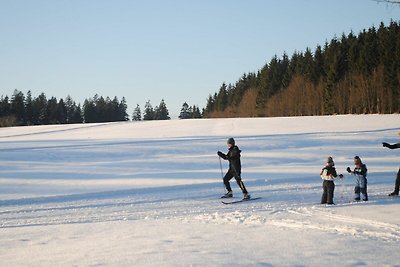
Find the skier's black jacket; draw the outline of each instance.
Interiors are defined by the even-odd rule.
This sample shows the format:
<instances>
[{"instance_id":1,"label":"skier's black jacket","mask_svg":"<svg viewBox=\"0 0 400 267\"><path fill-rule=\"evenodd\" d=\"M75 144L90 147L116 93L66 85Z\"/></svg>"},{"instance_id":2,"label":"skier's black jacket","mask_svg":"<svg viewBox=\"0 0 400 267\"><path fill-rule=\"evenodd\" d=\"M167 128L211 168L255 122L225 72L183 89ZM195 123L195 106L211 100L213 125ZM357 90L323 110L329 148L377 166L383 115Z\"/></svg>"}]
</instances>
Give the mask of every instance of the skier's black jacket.
<instances>
[{"instance_id":1,"label":"skier's black jacket","mask_svg":"<svg viewBox=\"0 0 400 267\"><path fill-rule=\"evenodd\" d=\"M231 147L230 147L227 154L226 155L222 153L219 154L222 158L229 161L229 171L230 171L240 176L241 172L241 163L240 156L241 151L236 145Z\"/></svg>"}]
</instances>

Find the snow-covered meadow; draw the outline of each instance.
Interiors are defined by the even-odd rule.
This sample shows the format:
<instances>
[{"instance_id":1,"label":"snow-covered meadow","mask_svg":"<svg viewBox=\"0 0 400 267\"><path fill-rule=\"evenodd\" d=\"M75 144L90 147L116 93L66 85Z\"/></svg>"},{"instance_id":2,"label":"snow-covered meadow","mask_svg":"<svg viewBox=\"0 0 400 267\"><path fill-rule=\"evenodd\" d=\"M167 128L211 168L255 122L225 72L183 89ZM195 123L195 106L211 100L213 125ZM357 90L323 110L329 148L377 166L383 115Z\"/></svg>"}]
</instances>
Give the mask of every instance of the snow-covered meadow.
<instances>
[{"instance_id":1,"label":"snow-covered meadow","mask_svg":"<svg viewBox=\"0 0 400 267\"><path fill-rule=\"evenodd\" d=\"M382 147L382 141L394 143L399 141L400 115L354 115L322 117L183 120L0 128L0 266L327 266L400 266L400 198L391 198L386 195L393 191L395 178L399 165L400 150L390 150ZM256 201L224 206L219 198L224 193L219 160L216 154L218 150L226 151L226 139L233 136L242 151L243 179L251 194L262 198ZM359 155L368 167L369 202L353 204L349 202L353 195L353 179L345 173L346 166L352 166L354 155ZM322 193L320 172L328 155L334 158L338 172L345 174L345 179L336 181L335 206L318 205ZM236 183L232 181L235 198L239 199L241 195ZM228 162L223 162L224 173Z\"/></svg>"}]
</instances>

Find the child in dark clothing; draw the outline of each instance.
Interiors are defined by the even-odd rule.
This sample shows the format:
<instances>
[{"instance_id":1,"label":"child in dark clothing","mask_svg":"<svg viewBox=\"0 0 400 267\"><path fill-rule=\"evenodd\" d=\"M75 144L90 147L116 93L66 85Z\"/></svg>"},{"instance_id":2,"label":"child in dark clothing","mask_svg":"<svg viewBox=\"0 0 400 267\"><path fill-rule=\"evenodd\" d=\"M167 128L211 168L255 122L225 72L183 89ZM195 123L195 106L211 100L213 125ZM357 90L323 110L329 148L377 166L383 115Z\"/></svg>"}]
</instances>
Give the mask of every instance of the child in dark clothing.
<instances>
[{"instance_id":1,"label":"child in dark clothing","mask_svg":"<svg viewBox=\"0 0 400 267\"><path fill-rule=\"evenodd\" d=\"M366 165L362 163L361 159L359 156L355 156L354 159L354 163L355 167L352 171L350 167L347 167L347 172L355 176L355 190L354 188L355 195L354 199L355 201L359 201L361 200L360 195L361 192L363 202L364 201L368 201L367 186L367 169Z\"/></svg>"},{"instance_id":2,"label":"child in dark clothing","mask_svg":"<svg viewBox=\"0 0 400 267\"><path fill-rule=\"evenodd\" d=\"M335 167L334 162L332 157L328 157L328 158L324 167L321 171L320 175L323 181L323 193L321 199L321 204L334 204L333 200L334 196L334 187L335 189L334 178L338 177L337 176L337 173ZM343 178L343 174L339 174L339 178Z\"/></svg>"}]
</instances>

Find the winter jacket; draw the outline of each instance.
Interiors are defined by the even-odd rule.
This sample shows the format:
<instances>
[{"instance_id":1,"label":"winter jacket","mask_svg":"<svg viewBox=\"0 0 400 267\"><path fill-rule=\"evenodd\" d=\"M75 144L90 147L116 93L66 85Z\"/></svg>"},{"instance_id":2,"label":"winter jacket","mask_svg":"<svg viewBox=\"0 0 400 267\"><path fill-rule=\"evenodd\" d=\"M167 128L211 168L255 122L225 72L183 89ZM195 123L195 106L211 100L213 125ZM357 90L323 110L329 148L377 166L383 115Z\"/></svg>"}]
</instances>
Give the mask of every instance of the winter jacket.
<instances>
[{"instance_id":1,"label":"winter jacket","mask_svg":"<svg viewBox=\"0 0 400 267\"><path fill-rule=\"evenodd\" d=\"M329 181L333 181L337 176L337 173L335 168L334 165L328 165L330 166L325 166L322 170L320 174L321 175L321 179Z\"/></svg>"},{"instance_id":2,"label":"winter jacket","mask_svg":"<svg viewBox=\"0 0 400 267\"><path fill-rule=\"evenodd\" d=\"M355 167L354 171L353 172L354 175L361 176L365 178L366 178L367 174L367 168L365 164L361 164L361 165Z\"/></svg>"},{"instance_id":3,"label":"winter jacket","mask_svg":"<svg viewBox=\"0 0 400 267\"><path fill-rule=\"evenodd\" d=\"M224 154L221 155L222 158L229 161L229 171L231 171L239 175L241 174L241 159L240 161L241 154L240 156L241 150L236 146L231 146L233 147L229 148L228 152L226 155Z\"/></svg>"}]
</instances>

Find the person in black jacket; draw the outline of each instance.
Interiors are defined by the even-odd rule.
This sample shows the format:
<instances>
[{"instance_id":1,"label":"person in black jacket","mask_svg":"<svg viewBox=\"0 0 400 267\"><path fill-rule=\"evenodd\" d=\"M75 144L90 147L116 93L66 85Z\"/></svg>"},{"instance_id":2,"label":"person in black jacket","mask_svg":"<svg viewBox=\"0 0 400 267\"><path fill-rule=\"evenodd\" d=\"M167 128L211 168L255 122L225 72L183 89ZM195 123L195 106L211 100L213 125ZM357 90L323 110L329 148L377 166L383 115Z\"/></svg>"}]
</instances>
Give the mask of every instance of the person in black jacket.
<instances>
[{"instance_id":1,"label":"person in black jacket","mask_svg":"<svg viewBox=\"0 0 400 267\"><path fill-rule=\"evenodd\" d=\"M222 198L228 198L233 197L231 186L229 181L234 177L236 181L243 193L243 199L250 199L250 196L241 178L241 163L240 156L241 150L235 145L235 141L233 138L229 138L227 142L228 148L228 152L229 153L225 154L220 151L217 152L218 156L224 159L229 161L229 168L226 174L223 179L223 182L226 188L227 192Z\"/></svg>"},{"instance_id":2,"label":"person in black jacket","mask_svg":"<svg viewBox=\"0 0 400 267\"><path fill-rule=\"evenodd\" d=\"M397 196L399 195L400 181L400 167L397 174L397 177L395 183L395 188L393 192L388 195L390 196ZM386 147L390 149L395 149L400 148L400 143L393 144L389 144L385 142L383 142L383 147Z\"/></svg>"},{"instance_id":3,"label":"person in black jacket","mask_svg":"<svg viewBox=\"0 0 400 267\"><path fill-rule=\"evenodd\" d=\"M347 167L347 172L355 176L355 188L354 193L355 191L355 196L354 200L356 201L360 201L360 192L363 198L362 201L368 201L367 186L367 168L365 164L363 164L359 156L355 156L354 159L354 163L355 167L354 170L351 170L350 167Z\"/></svg>"}]
</instances>

